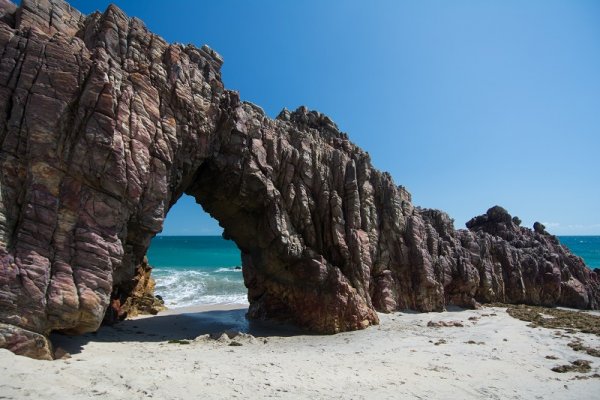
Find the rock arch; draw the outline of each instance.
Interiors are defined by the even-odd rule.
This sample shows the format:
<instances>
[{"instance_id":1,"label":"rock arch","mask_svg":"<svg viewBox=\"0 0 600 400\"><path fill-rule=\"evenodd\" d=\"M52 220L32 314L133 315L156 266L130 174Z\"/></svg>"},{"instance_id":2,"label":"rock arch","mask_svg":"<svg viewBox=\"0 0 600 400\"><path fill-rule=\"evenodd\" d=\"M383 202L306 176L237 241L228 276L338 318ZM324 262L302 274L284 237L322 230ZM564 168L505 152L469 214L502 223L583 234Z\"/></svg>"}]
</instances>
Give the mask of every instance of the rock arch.
<instances>
[{"instance_id":1,"label":"rock arch","mask_svg":"<svg viewBox=\"0 0 600 400\"><path fill-rule=\"evenodd\" d=\"M152 237L160 231L165 214L183 192L190 194L215 218L242 250L245 282L249 289L250 317L285 318L316 331L328 333L363 328L378 322L377 312L409 308L425 311L441 310L448 304L475 306L477 302L498 301L597 308L600 302L599 277L547 233L522 228L499 206L468 222L469 230L455 230L451 219L443 212L413 207L409 192L372 167L369 155L350 142L328 117L302 107L293 112L284 110L275 120L222 86L220 71L222 60L211 48L169 44L114 6L86 17L61 0L23 0L19 8L5 1L0 3L0 144L0 346L38 358L51 357L45 337L52 329L80 333L98 329L114 287L130 279L144 257Z\"/></svg>"}]
</instances>

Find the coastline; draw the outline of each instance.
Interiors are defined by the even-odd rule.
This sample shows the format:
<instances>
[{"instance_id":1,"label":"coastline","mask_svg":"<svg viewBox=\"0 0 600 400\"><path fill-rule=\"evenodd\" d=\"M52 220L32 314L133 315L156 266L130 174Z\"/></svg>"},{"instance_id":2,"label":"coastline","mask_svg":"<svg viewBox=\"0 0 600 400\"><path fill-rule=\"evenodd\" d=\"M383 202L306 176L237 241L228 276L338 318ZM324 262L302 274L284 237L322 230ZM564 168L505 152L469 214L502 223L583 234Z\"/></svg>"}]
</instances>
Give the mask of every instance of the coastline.
<instances>
[{"instance_id":1,"label":"coastline","mask_svg":"<svg viewBox=\"0 0 600 400\"><path fill-rule=\"evenodd\" d=\"M55 345L71 353L69 358L52 361L38 361L14 355L6 350L0 350L0 388L4 398L52 398L71 399L89 397L102 399L135 398L245 398L252 397L303 398L398 398L402 396L434 398L589 398L600 389L600 359L568 346L577 339L586 346L600 348L600 337L564 329L531 328L527 322L512 318L502 307L485 307L479 310L454 309L440 313L402 313L380 314L381 324L364 330L327 336L306 334L296 329L279 324L250 322L245 319L246 305L231 305L199 306L168 310L155 316L143 316L130 319L112 327L102 327L97 333L74 337L53 337ZM591 366L590 372L557 373L551 369L576 360L587 360ZM241 334L230 339L224 332L250 332L252 336Z\"/></svg>"}]
</instances>

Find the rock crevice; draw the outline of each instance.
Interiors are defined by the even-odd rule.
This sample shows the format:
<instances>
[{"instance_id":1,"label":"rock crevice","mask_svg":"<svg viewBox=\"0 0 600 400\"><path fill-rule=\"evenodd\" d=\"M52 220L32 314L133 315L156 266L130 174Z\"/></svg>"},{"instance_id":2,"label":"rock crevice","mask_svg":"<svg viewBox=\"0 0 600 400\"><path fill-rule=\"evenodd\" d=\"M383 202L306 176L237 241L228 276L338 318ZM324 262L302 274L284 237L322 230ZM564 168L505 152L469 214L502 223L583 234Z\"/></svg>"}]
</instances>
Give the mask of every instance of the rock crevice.
<instances>
[{"instance_id":1,"label":"rock crevice","mask_svg":"<svg viewBox=\"0 0 600 400\"><path fill-rule=\"evenodd\" d=\"M213 49L169 44L114 6L86 17L61 0L23 0L19 7L4 0L0 2L0 324L1 346L13 348L19 343L43 343L30 338L57 330L81 333L98 329L116 288L127 287L142 264L151 239L161 230L165 214L183 193L189 194L224 227L224 236L233 239L241 250L251 317L287 319L318 332L330 333L363 328L378 322L377 311L389 312L408 308L423 311L443 310L449 304L471 307L493 301L592 308L600 307L600 279L539 224L531 231L498 206L467 222L468 230L456 230L445 212L414 207L409 193L387 174L373 169L369 155L352 143L328 116L302 107L294 111L284 110L272 120L257 106L240 100L238 94L225 89L221 80L222 59Z\"/></svg>"}]
</instances>

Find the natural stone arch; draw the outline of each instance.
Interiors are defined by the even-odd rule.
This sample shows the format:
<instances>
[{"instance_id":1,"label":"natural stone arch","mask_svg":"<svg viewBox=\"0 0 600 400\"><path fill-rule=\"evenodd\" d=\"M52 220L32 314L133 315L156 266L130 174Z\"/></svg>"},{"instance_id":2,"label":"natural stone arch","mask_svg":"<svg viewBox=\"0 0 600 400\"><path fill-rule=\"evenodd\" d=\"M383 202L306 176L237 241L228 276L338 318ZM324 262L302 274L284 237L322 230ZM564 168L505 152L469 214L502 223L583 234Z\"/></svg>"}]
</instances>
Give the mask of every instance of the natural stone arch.
<instances>
[{"instance_id":1,"label":"natural stone arch","mask_svg":"<svg viewBox=\"0 0 600 400\"><path fill-rule=\"evenodd\" d=\"M597 308L600 302L599 277L543 230L535 232L517 225L505 210L497 206L468 223L469 230L455 230L451 219L443 212L413 207L409 193L371 165L368 154L352 144L327 116L302 108L270 120L257 106L242 102L236 93L225 90L220 78L221 57L209 48L169 44L113 5L103 12L84 16L60 0L23 0L19 7L0 2L0 144L0 347L37 357L51 357L44 336L53 330L81 333L98 329L114 288L131 279L170 207L183 192L193 195L242 249L245 281L249 289L250 317L284 318L321 333L363 328L378 321L376 312L410 308L423 311L441 310L448 304L475 306L477 302L498 301Z\"/></svg>"},{"instance_id":2,"label":"natural stone arch","mask_svg":"<svg viewBox=\"0 0 600 400\"><path fill-rule=\"evenodd\" d=\"M270 120L257 106L239 101L237 94L229 92L225 119L220 120L211 140L212 152L198 162L197 170L182 178L179 186L164 196L172 206L183 193L193 196L199 204L217 220L224 229L224 236L234 241L241 250L245 285L249 288L250 317L285 319L319 332L333 332L363 328L378 321L361 276L353 283L330 259L337 260L341 264L352 261L343 229L345 197L357 194L347 192L347 184L356 192L357 184L346 178L346 172L355 168L355 160L360 160L370 169L368 156L350 143L326 116L301 108L292 114L285 110L277 120ZM135 231L136 244L133 258L136 266L146 253L150 240L156 231L139 229L136 218L128 224L130 231ZM318 174L314 172L312 161L321 158ZM330 225L331 213L336 213L338 226ZM315 232L314 225L322 226L325 232ZM159 215L161 223L168 209ZM343 254L336 253L341 244ZM351 178L356 180L356 172L352 172ZM350 265L346 268L351 272L354 267ZM323 127L330 130L324 135Z\"/></svg>"},{"instance_id":3,"label":"natural stone arch","mask_svg":"<svg viewBox=\"0 0 600 400\"><path fill-rule=\"evenodd\" d=\"M360 224L359 208L351 209L344 198L353 198L358 201L358 187L356 179L356 163L370 169L368 156L350 143L328 118L302 108L293 113L284 111L277 120L271 120L257 107L248 103L239 103L236 95L231 94L235 107L217 132L218 152L202 164L187 191L223 226L225 236L234 240L241 250L245 283L249 290L250 316L286 319L320 332L334 332L365 327L378 321L372 306L368 290L369 278L354 275L354 263L363 263L361 251L370 251L367 235L357 226L346 231L344 220L351 217L354 223ZM354 254L348 249L347 240L357 240L362 235L366 243L358 243ZM345 266L348 272L344 274L339 266Z\"/></svg>"}]
</instances>

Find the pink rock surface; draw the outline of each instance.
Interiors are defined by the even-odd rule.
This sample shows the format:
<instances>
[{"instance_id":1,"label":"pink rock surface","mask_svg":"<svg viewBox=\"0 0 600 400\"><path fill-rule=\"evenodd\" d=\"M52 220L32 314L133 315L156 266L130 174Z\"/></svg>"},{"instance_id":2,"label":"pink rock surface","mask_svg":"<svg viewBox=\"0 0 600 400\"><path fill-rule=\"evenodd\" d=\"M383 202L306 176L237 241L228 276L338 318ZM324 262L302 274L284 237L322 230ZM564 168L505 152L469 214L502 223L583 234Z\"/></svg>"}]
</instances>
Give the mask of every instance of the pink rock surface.
<instances>
[{"instance_id":1,"label":"pink rock surface","mask_svg":"<svg viewBox=\"0 0 600 400\"><path fill-rule=\"evenodd\" d=\"M130 19L114 5L86 17L61 0L23 0L19 7L0 1L0 166L0 322L43 335L55 330L78 334L98 329L114 290L131 281L153 238L160 231L167 211L184 192L190 194L224 227L225 235L236 242L242 253L251 317L287 319L317 332L329 333L364 328L379 321L376 312L409 308L424 311L442 310L448 304L474 307L479 302L498 301L594 308L600 305L599 277L543 229L534 231L518 226L506 211L496 206L468 223L469 230L456 230L446 213L413 207L409 193L371 165L369 155L351 142L328 117L302 107L292 112L285 110L274 120L223 87L220 70L223 60L211 48L170 44L148 30L139 19Z\"/></svg>"}]
</instances>

